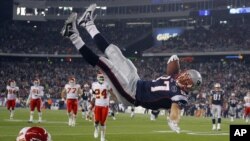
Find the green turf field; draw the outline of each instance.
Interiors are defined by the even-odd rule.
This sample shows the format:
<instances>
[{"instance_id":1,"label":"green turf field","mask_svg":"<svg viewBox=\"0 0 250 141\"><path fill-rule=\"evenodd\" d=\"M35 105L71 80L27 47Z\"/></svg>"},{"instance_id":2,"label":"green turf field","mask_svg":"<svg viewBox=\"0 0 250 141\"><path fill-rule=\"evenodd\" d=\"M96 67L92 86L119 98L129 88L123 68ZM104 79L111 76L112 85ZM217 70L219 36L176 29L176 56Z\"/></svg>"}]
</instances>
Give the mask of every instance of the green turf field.
<instances>
[{"instance_id":1,"label":"green turf field","mask_svg":"<svg viewBox=\"0 0 250 141\"><path fill-rule=\"evenodd\" d=\"M129 114L118 114L116 120L111 119L113 118L108 118L107 125L107 130L106 137L107 141L229 141L229 127L230 123L229 119L222 119L222 131L211 131L211 118L206 118L184 117L183 116L180 126L182 130L182 133L178 134L171 131L167 125L166 121L164 116L160 116L156 121L150 121L149 115L138 114L132 119ZM9 112L4 108L0 108L0 141L14 141L20 129L26 126L40 126L44 127L49 131L52 136L53 141L96 141L101 139L93 139L93 133L94 129L93 127L93 123L81 118L80 113L78 116L76 127L67 127L67 118L66 111L63 110L61 111L43 110L43 118L44 122L39 124L37 123L26 123L29 118L29 109L16 109L14 120L10 121L9 118ZM245 124L241 118L232 123L235 124ZM37 118L37 113L35 112L34 120L38 119Z\"/></svg>"}]
</instances>

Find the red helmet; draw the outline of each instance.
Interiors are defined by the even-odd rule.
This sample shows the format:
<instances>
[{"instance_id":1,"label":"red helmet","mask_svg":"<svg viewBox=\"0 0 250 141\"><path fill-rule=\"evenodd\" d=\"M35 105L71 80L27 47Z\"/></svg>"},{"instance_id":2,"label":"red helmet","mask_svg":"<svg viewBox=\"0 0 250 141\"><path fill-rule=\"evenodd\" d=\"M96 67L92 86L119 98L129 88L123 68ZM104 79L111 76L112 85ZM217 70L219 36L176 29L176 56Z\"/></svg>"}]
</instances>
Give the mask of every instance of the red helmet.
<instances>
[{"instance_id":1,"label":"red helmet","mask_svg":"<svg viewBox=\"0 0 250 141\"><path fill-rule=\"evenodd\" d=\"M51 136L44 128L40 127L24 127L19 133L19 134L16 139L16 141L52 141Z\"/></svg>"}]
</instances>

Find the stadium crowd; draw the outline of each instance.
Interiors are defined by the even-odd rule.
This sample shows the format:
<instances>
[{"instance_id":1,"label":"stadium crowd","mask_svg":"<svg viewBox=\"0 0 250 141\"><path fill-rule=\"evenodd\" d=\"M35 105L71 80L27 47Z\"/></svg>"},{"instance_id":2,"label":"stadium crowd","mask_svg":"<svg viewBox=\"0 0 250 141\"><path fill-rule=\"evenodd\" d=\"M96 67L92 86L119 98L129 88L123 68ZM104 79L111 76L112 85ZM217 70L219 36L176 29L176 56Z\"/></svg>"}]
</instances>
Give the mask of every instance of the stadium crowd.
<instances>
[{"instance_id":1,"label":"stadium crowd","mask_svg":"<svg viewBox=\"0 0 250 141\"><path fill-rule=\"evenodd\" d=\"M61 36L60 31L63 26L63 21L59 21L57 22L36 23L34 22L30 23L28 22L10 22L0 23L0 37L1 35L0 44L0 53L17 53L38 54L77 54L77 50L71 47L72 43L65 39ZM121 28L122 25L116 24L116 26L108 26L104 24L98 24L97 22L97 26L100 27L100 32L104 34L105 37L113 43L117 44L118 46L123 47L139 38L145 34L144 30L145 31L151 31L151 28L143 26L136 27L136 31L134 28L130 27ZM83 34L84 40L89 46L93 46L92 50L97 51L95 45L91 39L91 37L85 32L83 28L79 28L80 34Z\"/></svg>"},{"instance_id":2,"label":"stadium crowd","mask_svg":"<svg viewBox=\"0 0 250 141\"><path fill-rule=\"evenodd\" d=\"M208 27L206 27L198 26L193 29L186 30L179 36L171 38L169 40L162 42L162 45L158 47L158 46L150 48L144 52L146 53L151 52L149 53L172 52L180 52L178 53L187 52L212 52L235 51L242 51L249 50L250 41L248 37L250 34L250 26L248 25L236 25L222 24L219 24Z\"/></svg>"},{"instance_id":3,"label":"stadium crowd","mask_svg":"<svg viewBox=\"0 0 250 141\"><path fill-rule=\"evenodd\" d=\"M183 52L207 52L230 51L242 51L249 50L250 41L247 36L250 36L250 26L242 24L240 25L217 24L209 27L203 27L199 26L186 30L179 36L171 38L169 40L162 42L162 46L153 47L144 51L145 53L174 52L182 53ZM71 43L67 40L63 39L60 34L60 30L63 25L63 21L59 21L55 22L37 23L18 22L14 23L6 22L0 24L0 36L2 37L0 40L0 53L21 53L44 54L77 54L76 50L70 47ZM123 49L128 45L137 41L147 34L152 32L152 26L126 26L119 23L112 25L100 23L96 22L99 28L101 33L110 41ZM95 45L88 34L81 29L80 33L84 40L89 46L93 46L92 49L97 52Z\"/></svg>"}]
</instances>

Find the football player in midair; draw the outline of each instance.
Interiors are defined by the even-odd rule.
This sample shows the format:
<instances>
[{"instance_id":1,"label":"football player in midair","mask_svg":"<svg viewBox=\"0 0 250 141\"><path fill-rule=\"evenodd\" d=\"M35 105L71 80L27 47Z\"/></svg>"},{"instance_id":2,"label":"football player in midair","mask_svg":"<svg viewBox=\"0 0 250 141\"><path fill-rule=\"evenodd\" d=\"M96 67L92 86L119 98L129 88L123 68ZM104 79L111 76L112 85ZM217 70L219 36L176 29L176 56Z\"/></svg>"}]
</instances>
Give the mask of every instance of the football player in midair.
<instances>
[{"instance_id":1,"label":"football player in midair","mask_svg":"<svg viewBox=\"0 0 250 141\"><path fill-rule=\"evenodd\" d=\"M81 94L82 96L82 91L80 85L78 84L76 84L76 80L75 77L69 77L68 82L68 84L66 84L61 94L61 96L64 100L66 97L67 107L68 121L68 125L74 127L76 123L76 119L78 108L78 99Z\"/></svg>"},{"instance_id":2,"label":"football player in midair","mask_svg":"<svg viewBox=\"0 0 250 141\"><path fill-rule=\"evenodd\" d=\"M42 113L41 109L42 103L42 99L41 99L44 95L44 87L42 86L40 86L40 80L36 78L33 82L33 86L31 86L30 91L30 93L26 103L26 105L30 105L30 118L28 122L32 123L33 121L34 112L35 108L37 108L38 114L39 119L38 120L39 123L42 122Z\"/></svg>"},{"instance_id":3,"label":"football player in midair","mask_svg":"<svg viewBox=\"0 0 250 141\"><path fill-rule=\"evenodd\" d=\"M8 83L7 88L6 86L7 92L7 108L10 112L10 119L13 119L14 115L15 108L16 104L16 99L18 94L19 88L20 87L16 86L16 84L15 80L10 80Z\"/></svg>"},{"instance_id":4,"label":"football player in midair","mask_svg":"<svg viewBox=\"0 0 250 141\"><path fill-rule=\"evenodd\" d=\"M78 18L77 23L80 26L86 29L96 43L98 48L106 55L104 56L99 56L90 50L80 36L76 26L77 13L72 13L66 21L61 33L65 37L69 38L80 53L87 62L93 66L99 67L103 72L105 77L111 86L114 93L119 101L123 103L126 106L141 106L145 108L156 110L162 108L167 109L171 108L170 119L168 123L171 129L179 133L180 129L178 125L180 118L180 114L181 107L187 103L187 96L188 92L198 89L201 86L202 80L200 73L197 71L192 69L186 70L182 72L177 75L162 76L155 80L147 81L140 79L136 68L132 62L124 56L119 48L113 44L109 43L100 33L96 27L94 23L95 18L94 13L96 8L96 4L91 4L82 15ZM176 61L180 61L176 55L170 58L168 62Z\"/></svg>"},{"instance_id":5,"label":"football player in midair","mask_svg":"<svg viewBox=\"0 0 250 141\"><path fill-rule=\"evenodd\" d=\"M250 92L247 92L246 96L244 98L244 108L245 106L244 113L244 117L246 122L248 122L250 117Z\"/></svg>"},{"instance_id":6,"label":"football player in midair","mask_svg":"<svg viewBox=\"0 0 250 141\"><path fill-rule=\"evenodd\" d=\"M221 88L221 87L220 83L216 83L214 84L214 88L215 89L211 90L210 95L211 93L210 98L210 103L212 115L212 130L221 130L221 117L222 107L224 103L224 92ZM216 124L216 117L217 119L217 127Z\"/></svg>"},{"instance_id":7,"label":"football player in midair","mask_svg":"<svg viewBox=\"0 0 250 141\"><path fill-rule=\"evenodd\" d=\"M97 138L98 138L99 130L99 124L100 126L101 137L101 141L105 141L105 140L106 120L108 115L109 110L109 106L110 96L112 92L110 86L105 80L104 76L102 73L98 73L97 76L97 82L93 82L92 84L92 88L94 101L94 114L95 124L94 137Z\"/></svg>"}]
</instances>

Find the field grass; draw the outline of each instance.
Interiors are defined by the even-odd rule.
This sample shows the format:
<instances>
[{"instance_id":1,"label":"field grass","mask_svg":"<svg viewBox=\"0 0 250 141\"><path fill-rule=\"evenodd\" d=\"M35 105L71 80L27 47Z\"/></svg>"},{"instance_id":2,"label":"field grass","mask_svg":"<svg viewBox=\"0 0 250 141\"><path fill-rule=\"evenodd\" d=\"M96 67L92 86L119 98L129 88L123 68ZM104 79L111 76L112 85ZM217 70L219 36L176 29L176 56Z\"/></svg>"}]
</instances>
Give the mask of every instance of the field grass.
<instances>
[{"instance_id":1,"label":"field grass","mask_svg":"<svg viewBox=\"0 0 250 141\"><path fill-rule=\"evenodd\" d=\"M106 137L107 141L229 141L229 125L232 123L227 119L222 119L222 131L211 131L211 119L209 118L183 117L180 126L183 131L179 134L172 132L167 125L166 121L164 116L160 116L156 121L150 121L149 115L137 114L134 118L130 118L130 114L123 114L119 113L116 120L111 119L113 118L108 118L107 125L107 130ZM27 123L29 116L29 109L16 109L14 120L9 120L9 112L4 108L0 108L0 141L14 141L20 129L27 126L41 126L45 128L49 131L52 136L53 141L96 141L101 139L93 139L93 122L86 121L85 119L81 118L81 114L79 112L76 127L67 127L67 116L65 110L54 111L50 110L43 110L43 123ZM242 119L238 119L232 124L245 124ZM37 118L37 114L35 111L35 121Z\"/></svg>"}]
</instances>

